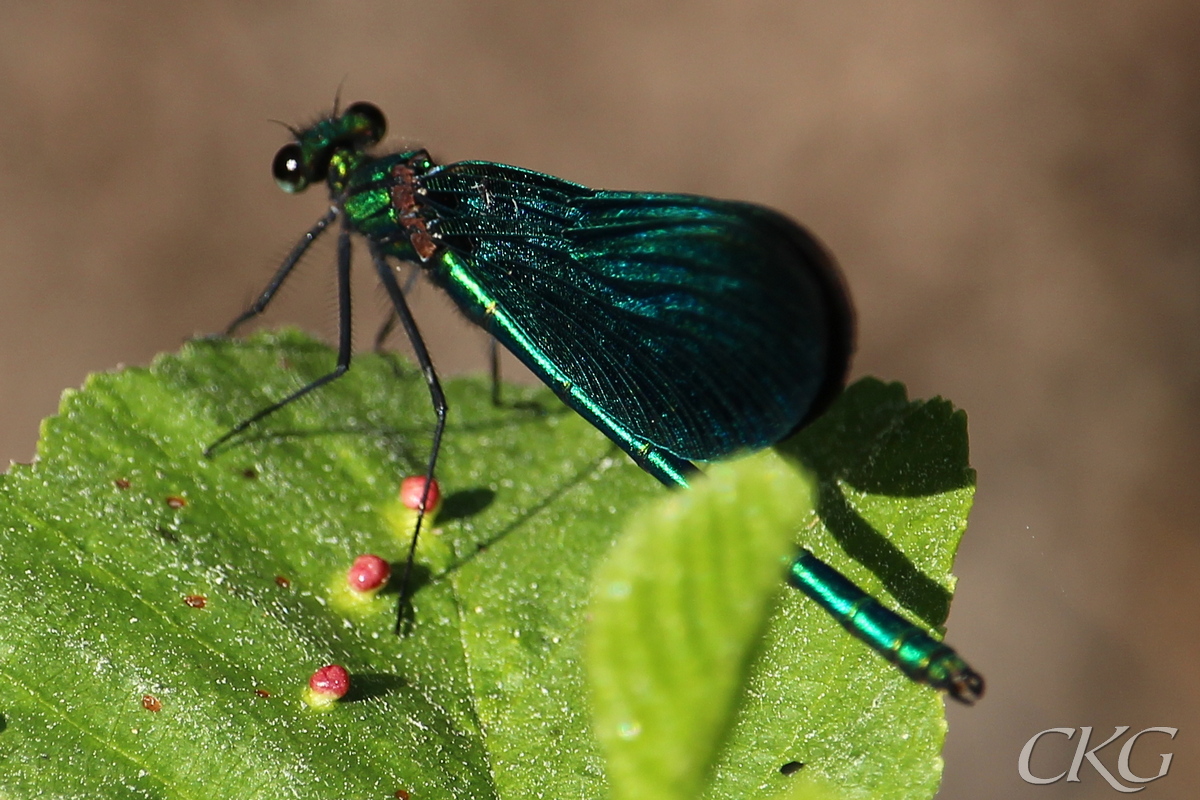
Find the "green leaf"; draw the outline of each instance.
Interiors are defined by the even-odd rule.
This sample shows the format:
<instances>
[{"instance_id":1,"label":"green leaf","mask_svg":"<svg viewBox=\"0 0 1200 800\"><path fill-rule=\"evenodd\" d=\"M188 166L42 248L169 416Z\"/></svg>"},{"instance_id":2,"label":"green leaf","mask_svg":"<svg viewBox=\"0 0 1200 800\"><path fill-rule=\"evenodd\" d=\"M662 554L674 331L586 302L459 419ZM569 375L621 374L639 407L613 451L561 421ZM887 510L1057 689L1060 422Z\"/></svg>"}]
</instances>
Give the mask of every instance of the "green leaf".
<instances>
[{"instance_id":1,"label":"green leaf","mask_svg":"<svg viewBox=\"0 0 1200 800\"><path fill-rule=\"evenodd\" d=\"M850 797L929 798L936 792L942 768L940 753L946 730L940 696L906 679L798 592L783 591L760 645L759 655L746 681L738 714L716 767L709 797L750 797L782 790L792 778L777 772L783 763L804 763L803 773ZM943 399L909 402L902 386L865 378L850 387L823 417L777 449L819 477L817 514L798 536L799 542L893 608L933 628L944 624L954 583L950 570L973 498L975 476L967 461L966 416Z\"/></svg>"},{"instance_id":2,"label":"green leaf","mask_svg":"<svg viewBox=\"0 0 1200 800\"><path fill-rule=\"evenodd\" d=\"M597 735L609 758L609 773L615 798L691 798L704 790L708 797L756 797L791 791L797 796L827 796L831 785L849 797L930 797L937 790L944 727L938 696L907 681L795 592L780 587L779 547L800 537L802 543L898 607L936 627L945 619L952 580L948 570L969 509L975 475L967 465L965 416L945 402L909 403L900 387L866 379L853 386L820 422L777 449L820 479L817 487L763 457L712 468L692 492L657 502L632 516L620 545L598 573L590 660ZM803 763L803 774L785 776L778 770L789 762Z\"/></svg>"},{"instance_id":3,"label":"green leaf","mask_svg":"<svg viewBox=\"0 0 1200 800\"><path fill-rule=\"evenodd\" d=\"M597 736L608 757L608 773L614 797L620 800L684 800L698 796L735 712L754 648L766 622L791 554L794 531L813 514L813 484L771 452L712 468L708 480L697 480L695 488L655 503L632 518L619 545L597 574L589 655Z\"/></svg>"},{"instance_id":4,"label":"green leaf","mask_svg":"<svg viewBox=\"0 0 1200 800\"><path fill-rule=\"evenodd\" d=\"M208 461L201 450L237 421L332 367L331 351L294 332L240 341L199 341L144 368L94 376L45 423L36 464L16 466L0 480L0 791L6 797L280 798L389 797L402 788L415 797L603 797L606 792L602 755L591 734L583 667L588 591L594 569L611 549L627 510L667 492L546 390L507 389L508 408L492 408L486 383L466 379L447 385L452 411L439 469L445 504L422 544L411 636L394 637L395 587L368 601L348 602L338 583L355 555L370 551L400 564L411 519L395 498L401 476L423 472L432 422L427 390L415 370L375 356L359 357L348 375L269 419ZM938 701L823 618L793 591L783 593L758 650L716 769L713 796L768 797L793 786L777 769L793 757L838 788L904 787L879 796L930 796L943 727ZM913 481L909 516L893 513L878 487L889 480L846 455L814 426L805 457L821 480L817 506L840 521L804 531L817 553L896 604L936 624L939 598L948 600L953 542L928 544L919 536L941 536L964 519L970 486L947 490ZM343 663L354 681L350 696L327 711L311 711L299 699L309 674L326 663ZM845 447L884 454L911 443L906 425L875 427L869 400L833 437L858 425ZM844 555L875 535L902 558L855 562ZM892 417L920 417L895 389L883 387ZM870 697L880 703L865 720L861 705ZM143 708L143 695L156 697L161 710ZM202 609L184 602L190 594L206 598Z\"/></svg>"}]
</instances>

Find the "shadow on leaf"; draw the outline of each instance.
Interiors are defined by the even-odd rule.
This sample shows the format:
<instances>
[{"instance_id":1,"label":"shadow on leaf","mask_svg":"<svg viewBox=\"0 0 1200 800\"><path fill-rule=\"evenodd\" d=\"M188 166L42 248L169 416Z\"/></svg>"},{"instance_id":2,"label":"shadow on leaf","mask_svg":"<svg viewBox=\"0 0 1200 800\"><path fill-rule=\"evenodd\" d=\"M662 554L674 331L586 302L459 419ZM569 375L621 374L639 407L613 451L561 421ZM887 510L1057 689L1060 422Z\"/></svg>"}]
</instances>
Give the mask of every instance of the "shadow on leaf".
<instances>
[{"instance_id":1,"label":"shadow on leaf","mask_svg":"<svg viewBox=\"0 0 1200 800\"><path fill-rule=\"evenodd\" d=\"M496 495L494 490L484 487L477 487L451 493L445 497L443 504L437 515L439 523L443 523L471 517L483 511L494 502Z\"/></svg>"},{"instance_id":2,"label":"shadow on leaf","mask_svg":"<svg viewBox=\"0 0 1200 800\"><path fill-rule=\"evenodd\" d=\"M342 702L350 703L377 699L397 691L405 685L403 679L396 675L385 673L352 673L350 683L350 688Z\"/></svg>"},{"instance_id":3,"label":"shadow on leaf","mask_svg":"<svg viewBox=\"0 0 1200 800\"><path fill-rule=\"evenodd\" d=\"M948 615L951 593L915 567L909 558L856 511L843 492L843 484L862 492L890 497L928 497L975 485L975 474L968 461L966 414L939 397L928 401L908 401L904 385L865 378L850 386L822 418L776 447L781 454L802 464L819 478L818 514L846 554L876 575L904 607L933 627L942 625Z\"/></svg>"}]
</instances>

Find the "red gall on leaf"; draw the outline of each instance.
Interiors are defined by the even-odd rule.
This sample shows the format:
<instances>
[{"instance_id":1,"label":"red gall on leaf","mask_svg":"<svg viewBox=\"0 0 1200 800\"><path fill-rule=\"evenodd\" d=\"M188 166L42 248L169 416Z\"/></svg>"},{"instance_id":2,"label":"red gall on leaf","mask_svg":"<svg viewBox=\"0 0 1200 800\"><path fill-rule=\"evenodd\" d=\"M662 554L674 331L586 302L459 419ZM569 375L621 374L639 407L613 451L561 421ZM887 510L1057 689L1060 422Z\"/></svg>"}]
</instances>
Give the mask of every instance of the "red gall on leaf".
<instances>
[{"instance_id":1,"label":"red gall on leaf","mask_svg":"<svg viewBox=\"0 0 1200 800\"><path fill-rule=\"evenodd\" d=\"M310 678L302 698L307 705L315 709L322 709L331 707L348 692L350 684L350 676L346 669L340 665L334 664L322 667L315 671Z\"/></svg>"},{"instance_id":2,"label":"red gall on leaf","mask_svg":"<svg viewBox=\"0 0 1200 800\"><path fill-rule=\"evenodd\" d=\"M386 583L390 576L390 566L388 562L378 556L370 554L357 556L347 574L347 582L352 590L359 592L375 592Z\"/></svg>"},{"instance_id":3,"label":"red gall on leaf","mask_svg":"<svg viewBox=\"0 0 1200 800\"><path fill-rule=\"evenodd\" d=\"M403 504L413 510L419 510L426 483L424 476L411 476L403 479L400 490L400 497ZM425 506L426 514L431 516L437 511L441 500L439 484L435 478L430 484Z\"/></svg>"}]
</instances>

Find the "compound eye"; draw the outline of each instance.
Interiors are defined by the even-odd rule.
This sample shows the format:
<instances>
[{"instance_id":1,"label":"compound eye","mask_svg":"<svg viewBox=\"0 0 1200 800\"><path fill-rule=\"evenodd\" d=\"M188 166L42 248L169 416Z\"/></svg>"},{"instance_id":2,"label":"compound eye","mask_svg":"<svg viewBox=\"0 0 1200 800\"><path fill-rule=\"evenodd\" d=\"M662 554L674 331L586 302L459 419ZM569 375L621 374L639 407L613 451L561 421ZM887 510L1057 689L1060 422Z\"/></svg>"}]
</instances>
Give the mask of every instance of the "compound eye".
<instances>
[{"instance_id":1,"label":"compound eye","mask_svg":"<svg viewBox=\"0 0 1200 800\"><path fill-rule=\"evenodd\" d=\"M303 191L307 187L309 180L305 173L302 148L297 143L291 143L281 148L275 156L272 168L273 175L280 188L289 193L295 193Z\"/></svg>"},{"instance_id":2,"label":"compound eye","mask_svg":"<svg viewBox=\"0 0 1200 800\"><path fill-rule=\"evenodd\" d=\"M368 102L356 102L348 107L342 118L356 117L354 128L356 134L364 144L372 145L377 143L383 139L387 128L386 118L378 107Z\"/></svg>"}]
</instances>

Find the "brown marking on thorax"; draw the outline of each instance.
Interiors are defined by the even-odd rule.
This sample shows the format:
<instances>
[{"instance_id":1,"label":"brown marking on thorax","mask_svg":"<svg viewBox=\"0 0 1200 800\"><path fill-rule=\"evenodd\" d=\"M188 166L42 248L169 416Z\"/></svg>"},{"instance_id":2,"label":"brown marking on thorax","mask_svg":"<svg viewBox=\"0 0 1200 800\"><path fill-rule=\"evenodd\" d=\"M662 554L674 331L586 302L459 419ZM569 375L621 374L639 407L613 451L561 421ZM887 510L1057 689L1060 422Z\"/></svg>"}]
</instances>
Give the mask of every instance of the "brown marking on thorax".
<instances>
[{"instance_id":1,"label":"brown marking on thorax","mask_svg":"<svg viewBox=\"0 0 1200 800\"><path fill-rule=\"evenodd\" d=\"M416 184L417 172L413 165L429 159L428 154L423 151L418 151L409 159L394 166L390 172L395 182L391 189L392 202L398 213L398 221L408 236L413 249L422 262L427 261L436 253L438 247L421 214L418 189Z\"/></svg>"}]
</instances>

